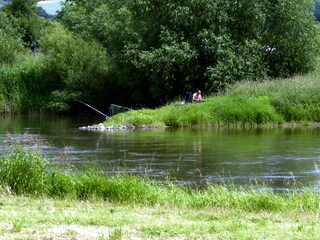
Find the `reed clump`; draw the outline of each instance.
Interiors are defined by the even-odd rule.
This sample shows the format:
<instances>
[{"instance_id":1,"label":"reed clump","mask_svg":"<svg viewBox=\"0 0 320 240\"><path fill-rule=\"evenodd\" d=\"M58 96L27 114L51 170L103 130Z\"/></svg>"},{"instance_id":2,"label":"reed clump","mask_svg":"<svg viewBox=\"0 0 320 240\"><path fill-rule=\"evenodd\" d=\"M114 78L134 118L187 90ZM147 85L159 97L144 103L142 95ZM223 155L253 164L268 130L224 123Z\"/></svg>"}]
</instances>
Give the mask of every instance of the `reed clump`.
<instances>
[{"instance_id":1,"label":"reed clump","mask_svg":"<svg viewBox=\"0 0 320 240\"><path fill-rule=\"evenodd\" d=\"M21 57L18 63L11 66L4 65L0 66L0 113L3 115L7 115L19 113L28 113L33 111L40 112L47 109L48 101L48 97L53 88L57 85L57 80L52 78L42 61L44 61L43 56L38 56L37 58L29 57Z\"/></svg>"},{"instance_id":2,"label":"reed clump","mask_svg":"<svg viewBox=\"0 0 320 240\"><path fill-rule=\"evenodd\" d=\"M248 211L268 211L295 210L320 211L320 194L307 190L294 191L286 193L275 193L271 191L259 191L254 188L237 188L231 185L209 185L201 189L196 189L186 186L177 186L167 181L157 183L148 178L135 176L129 174L113 175L107 175L102 173L97 170L71 171L63 171L45 160L41 154L33 150L25 150L19 146L9 155L1 159L0 164L0 182L2 189L6 189L15 195L42 196L56 198L68 198L81 200L88 199L98 199L115 203L147 205L148 206L160 205L172 207L186 207L195 209L216 207L223 208L241 209Z\"/></svg>"},{"instance_id":3,"label":"reed clump","mask_svg":"<svg viewBox=\"0 0 320 240\"><path fill-rule=\"evenodd\" d=\"M228 93L230 95L235 96L255 97L266 96L270 99L270 103L273 109L282 117L283 121L290 122L317 122L320 118L320 104L319 106L320 98L320 80L317 73L313 73L305 76L297 76L287 79L266 80L261 82L249 82L236 84Z\"/></svg>"}]
</instances>

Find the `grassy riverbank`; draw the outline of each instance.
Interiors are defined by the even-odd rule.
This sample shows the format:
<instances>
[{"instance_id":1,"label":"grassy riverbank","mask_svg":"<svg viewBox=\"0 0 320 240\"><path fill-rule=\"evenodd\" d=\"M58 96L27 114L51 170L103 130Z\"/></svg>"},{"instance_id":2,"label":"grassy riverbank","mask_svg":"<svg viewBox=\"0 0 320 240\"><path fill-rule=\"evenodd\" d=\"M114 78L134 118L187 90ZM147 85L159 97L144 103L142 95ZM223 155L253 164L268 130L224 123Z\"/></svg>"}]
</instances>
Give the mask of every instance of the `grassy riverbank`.
<instances>
[{"instance_id":1,"label":"grassy riverbank","mask_svg":"<svg viewBox=\"0 0 320 240\"><path fill-rule=\"evenodd\" d=\"M49 163L38 153L17 147L13 150L11 154L0 161L0 204L1 208L0 221L0 230L2 239L156 239L301 239L315 239L320 233L319 223L320 203L320 194L307 190L282 193L275 193L271 191L260 191L253 187L237 188L233 186L209 185L201 189L192 189L188 187L176 186L168 182L157 183L151 179L129 175L105 175L97 170L76 171L71 168L62 170Z\"/></svg>"},{"instance_id":2,"label":"grassy riverbank","mask_svg":"<svg viewBox=\"0 0 320 240\"><path fill-rule=\"evenodd\" d=\"M317 239L320 233L319 218L319 212L299 210L269 211L264 210L254 211L248 211L243 209L211 207L199 209L157 205L153 206L138 204L134 205L120 204L97 200L85 201L80 201L69 199L38 198L6 195L1 194L1 202L0 227L1 239L101 239L204 239L289 239Z\"/></svg>"},{"instance_id":3,"label":"grassy riverbank","mask_svg":"<svg viewBox=\"0 0 320 240\"><path fill-rule=\"evenodd\" d=\"M105 125L119 125L130 124L136 126L172 126L177 127L200 126L212 127L225 126L248 126L288 124L307 124L319 122L320 118L320 73L314 73L304 76L298 76L287 79L268 80L257 82L242 82L231 87L226 93L215 96L204 96L204 103L196 104L181 105L179 101L154 110L149 109L145 109L117 114L105 122Z\"/></svg>"}]
</instances>

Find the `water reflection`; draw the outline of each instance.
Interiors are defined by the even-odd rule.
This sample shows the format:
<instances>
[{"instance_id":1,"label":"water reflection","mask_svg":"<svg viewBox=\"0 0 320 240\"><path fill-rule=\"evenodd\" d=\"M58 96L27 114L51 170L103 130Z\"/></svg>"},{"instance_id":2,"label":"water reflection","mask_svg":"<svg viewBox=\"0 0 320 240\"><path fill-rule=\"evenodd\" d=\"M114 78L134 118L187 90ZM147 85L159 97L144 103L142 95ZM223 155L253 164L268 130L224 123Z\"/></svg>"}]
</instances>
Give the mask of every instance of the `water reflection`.
<instances>
[{"instance_id":1,"label":"water reflection","mask_svg":"<svg viewBox=\"0 0 320 240\"><path fill-rule=\"evenodd\" d=\"M195 157L196 166L196 170L199 171L199 175L200 179L202 178L203 164L203 156L202 158L203 153L202 140L202 136L200 136L197 134L196 134L193 141L193 146Z\"/></svg>"},{"instance_id":2,"label":"water reflection","mask_svg":"<svg viewBox=\"0 0 320 240\"><path fill-rule=\"evenodd\" d=\"M285 129L281 128L244 130L236 129L175 129L92 132L80 131L78 127L101 121L104 119L40 117L29 117L25 118L3 118L0 122L0 148L3 155L10 150L10 145L18 141L26 147L38 148L50 161L63 166L75 166L79 168L89 165L97 166L104 171L112 173L122 171L146 175L159 179L168 178L174 181L192 184L202 184L207 182L232 183L236 185L255 184L276 189L286 189L300 185L309 186L315 189L319 189L320 143L320 133L318 128L299 128Z\"/></svg>"}]
</instances>

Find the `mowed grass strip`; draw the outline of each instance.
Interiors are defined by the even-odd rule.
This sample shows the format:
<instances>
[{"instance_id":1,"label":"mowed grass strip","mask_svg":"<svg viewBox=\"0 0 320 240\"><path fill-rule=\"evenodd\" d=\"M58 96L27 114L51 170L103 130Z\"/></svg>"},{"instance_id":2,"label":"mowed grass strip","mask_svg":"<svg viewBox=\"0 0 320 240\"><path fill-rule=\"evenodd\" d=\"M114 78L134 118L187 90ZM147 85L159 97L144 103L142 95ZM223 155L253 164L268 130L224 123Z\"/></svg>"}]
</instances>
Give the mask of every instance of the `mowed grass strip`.
<instances>
[{"instance_id":1,"label":"mowed grass strip","mask_svg":"<svg viewBox=\"0 0 320 240\"><path fill-rule=\"evenodd\" d=\"M197 209L157 205L153 206L120 204L97 200L83 201L71 199L55 199L43 197L32 197L18 196L2 193L1 198L0 227L1 239L317 239L320 233L319 222L319 213L310 211L252 211L240 210L233 208L221 208L217 207Z\"/></svg>"}]
</instances>

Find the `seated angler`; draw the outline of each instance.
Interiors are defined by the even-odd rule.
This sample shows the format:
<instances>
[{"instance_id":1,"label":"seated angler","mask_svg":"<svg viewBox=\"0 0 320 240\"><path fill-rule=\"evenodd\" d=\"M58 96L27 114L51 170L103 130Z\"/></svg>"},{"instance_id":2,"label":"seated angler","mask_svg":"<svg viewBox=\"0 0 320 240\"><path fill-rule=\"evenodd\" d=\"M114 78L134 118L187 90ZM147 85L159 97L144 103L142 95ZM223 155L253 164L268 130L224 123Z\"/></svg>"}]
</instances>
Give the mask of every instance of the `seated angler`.
<instances>
[{"instance_id":1,"label":"seated angler","mask_svg":"<svg viewBox=\"0 0 320 240\"><path fill-rule=\"evenodd\" d=\"M195 102L201 102L202 100L201 91L198 89L196 89L196 90L193 94L192 100Z\"/></svg>"}]
</instances>

